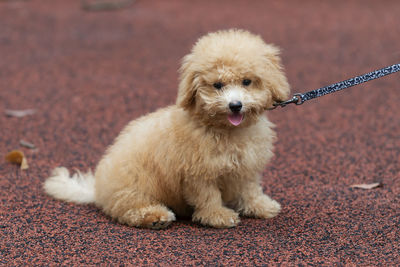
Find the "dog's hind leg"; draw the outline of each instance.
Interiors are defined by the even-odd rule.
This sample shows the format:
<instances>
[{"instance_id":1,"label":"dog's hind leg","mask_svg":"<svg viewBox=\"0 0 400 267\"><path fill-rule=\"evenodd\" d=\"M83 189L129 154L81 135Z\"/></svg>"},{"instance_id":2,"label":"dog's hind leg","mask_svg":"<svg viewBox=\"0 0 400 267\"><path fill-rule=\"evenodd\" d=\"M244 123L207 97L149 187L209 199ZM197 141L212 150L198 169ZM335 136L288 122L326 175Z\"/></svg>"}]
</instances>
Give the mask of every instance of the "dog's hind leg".
<instances>
[{"instance_id":1,"label":"dog's hind leg","mask_svg":"<svg viewBox=\"0 0 400 267\"><path fill-rule=\"evenodd\" d=\"M175 220L175 216L173 212L163 205L159 204L157 205L151 205L142 207L138 209L135 208L127 210L122 216L118 217L118 222L132 226L147 228L156 229L162 229L167 227Z\"/></svg>"},{"instance_id":2,"label":"dog's hind leg","mask_svg":"<svg viewBox=\"0 0 400 267\"><path fill-rule=\"evenodd\" d=\"M111 199L103 208L104 211L119 222L131 226L155 229L161 229L165 228L171 224L171 222L175 221L175 214L164 205L147 197L140 193L130 190L122 190L114 193Z\"/></svg>"}]
</instances>

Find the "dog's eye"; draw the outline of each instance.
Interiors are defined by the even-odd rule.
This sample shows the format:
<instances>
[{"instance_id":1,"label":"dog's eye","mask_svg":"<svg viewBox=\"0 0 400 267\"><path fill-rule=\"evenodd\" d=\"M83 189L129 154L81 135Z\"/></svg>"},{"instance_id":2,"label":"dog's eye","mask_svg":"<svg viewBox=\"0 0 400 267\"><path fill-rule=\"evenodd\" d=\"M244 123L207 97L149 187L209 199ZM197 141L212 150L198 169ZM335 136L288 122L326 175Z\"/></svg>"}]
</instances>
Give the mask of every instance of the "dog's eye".
<instances>
[{"instance_id":1,"label":"dog's eye","mask_svg":"<svg viewBox=\"0 0 400 267\"><path fill-rule=\"evenodd\" d=\"M221 89L224 85L224 84L220 82L217 82L212 85L217 89Z\"/></svg>"},{"instance_id":2,"label":"dog's eye","mask_svg":"<svg viewBox=\"0 0 400 267\"><path fill-rule=\"evenodd\" d=\"M244 79L242 82L243 85L245 86L249 86L250 85L252 81L249 79Z\"/></svg>"}]
</instances>

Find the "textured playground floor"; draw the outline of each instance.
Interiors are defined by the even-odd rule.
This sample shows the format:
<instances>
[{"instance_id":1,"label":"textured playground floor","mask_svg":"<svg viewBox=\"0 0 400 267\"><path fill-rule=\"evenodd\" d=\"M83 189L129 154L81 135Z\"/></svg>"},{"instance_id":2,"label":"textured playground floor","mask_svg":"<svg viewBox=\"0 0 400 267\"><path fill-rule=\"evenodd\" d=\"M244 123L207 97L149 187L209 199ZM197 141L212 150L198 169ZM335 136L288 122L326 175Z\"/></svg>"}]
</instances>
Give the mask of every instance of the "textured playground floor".
<instances>
[{"instance_id":1,"label":"textured playground floor","mask_svg":"<svg viewBox=\"0 0 400 267\"><path fill-rule=\"evenodd\" d=\"M0 152L3 159L0 164L0 266L42 265L93 265L98 264L165 265L317 265L399 266L400 259L400 73L308 102L301 106L290 106L267 112L267 116L277 125L278 140L273 161L264 169L263 189L282 204L282 213L272 220L243 219L237 228L220 230L203 227L186 220L179 220L165 231L136 229L115 223L93 206L68 204L54 200L44 194L41 185L53 167L60 166L82 170L93 169L104 151L123 127L130 120L175 102L179 62L199 37L210 31L231 28L243 28L261 35L265 40L282 48L282 58L293 92L304 92L389 65L400 62L400 2L363 0L345 1L227 1L170 1L138 0L120 9L96 11L81 8L84 1L18 0L0 0ZM4 155L14 149L20 149L25 153L29 166L26 171L4 161ZM6 116L5 109L35 109L36 113L21 118ZM370 189L350 188L354 184L368 184L380 182L382 187ZM37 149L21 148L20 139L33 143Z\"/></svg>"}]
</instances>

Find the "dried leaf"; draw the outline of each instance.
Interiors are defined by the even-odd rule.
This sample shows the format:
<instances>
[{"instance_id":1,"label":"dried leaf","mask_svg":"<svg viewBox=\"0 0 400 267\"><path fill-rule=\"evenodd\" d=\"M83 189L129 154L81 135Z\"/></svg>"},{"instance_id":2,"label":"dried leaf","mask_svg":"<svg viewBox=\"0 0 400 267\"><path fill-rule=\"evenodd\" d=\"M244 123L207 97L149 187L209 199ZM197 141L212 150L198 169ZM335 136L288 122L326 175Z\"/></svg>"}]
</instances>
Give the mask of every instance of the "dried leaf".
<instances>
[{"instance_id":1,"label":"dried leaf","mask_svg":"<svg viewBox=\"0 0 400 267\"><path fill-rule=\"evenodd\" d=\"M20 168L23 170L28 169L29 166L28 166L26 158L23 152L18 150L13 150L6 155L6 160L11 163L20 165Z\"/></svg>"},{"instance_id":2,"label":"dried leaf","mask_svg":"<svg viewBox=\"0 0 400 267\"><path fill-rule=\"evenodd\" d=\"M11 163L20 164L22 163L22 160L24 156L23 152L18 150L14 150L10 152L6 155L6 160Z\"/></svg>"},{"instance_id":3,"label":"dried leaf","mask_svg":"<svg viewBox=\"0 0 400 267\"><path fill-rule=\"evenodd\" d=\"M379 187L382 187L382 185L379 181L378 183L364 184L356 184L349 186L352 188L366 189L368 189L366 190L375 188Z\"/></svg>"},{"instance_id":4,"label":"dried leaf","mask_svg":"<svg viewBox=\"0 0 400 267\"><path fill-rule=\"evenodd\" d=\"M20 140L20 145L24 147L31 148L29 149L34 149L36 148L34 144L26 141L24 140Z\"/></svg>"},{"instance_id":5,"label":"dried leaf","mask_svg":"<svg viewBox=\"0 0 400 267\"><path fill-rule=\"evenodd\" d=\"M22 161L20 166L21 170L25 170L29 168L27 161L25 157L23 157Z\"/></svg>"},{"instance_id":6,"label":"dried leaf","mask_svg":"<svg viewBox=\"0 0 400 267\"><path fill-rule=\"evenodd\" d=\"M34 109L18 110L12 110L6 109L5 112L6 115L12 117L19 117L17 118L23 117L25 116L34 114L37 111Z\"/></svg>"}]
</instances>

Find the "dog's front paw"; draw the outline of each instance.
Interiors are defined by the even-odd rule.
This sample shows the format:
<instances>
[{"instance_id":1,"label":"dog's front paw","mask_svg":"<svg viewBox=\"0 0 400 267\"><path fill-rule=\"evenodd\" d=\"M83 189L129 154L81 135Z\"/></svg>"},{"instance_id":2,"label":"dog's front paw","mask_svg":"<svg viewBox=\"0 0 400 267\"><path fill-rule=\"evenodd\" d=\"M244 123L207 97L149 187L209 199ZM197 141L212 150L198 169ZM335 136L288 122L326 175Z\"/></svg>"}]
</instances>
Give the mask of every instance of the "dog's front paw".
<instances>
[{"instance_id":1,"label":"dog's front paw","mask_svg":"<svg viewBox=\"0 0 400 267\"><path fill-rule=\"evenodd\" d=\"M199 222L199 223L217 228L228 228L235 227L240 221L238 213L230 209L223 207L219 209L211 209L213 210L205 209L199 210L194 212L193 217L193 221Z\"/></svg>"},{"instance_id":2,"label":"dog's front paw","mask_svg":"<svg viewBox=\"0 0 400 267\"><path fill-rule=\"evenodd\" d=\"M275 217L279 213L281 209L281 205L276 201L270 198L266 195L263 195L258 197L252 201L246 204L241 213L245 216L260 218L266 219L267 218L271 218Z\"/></svg>"}]
</instances>

